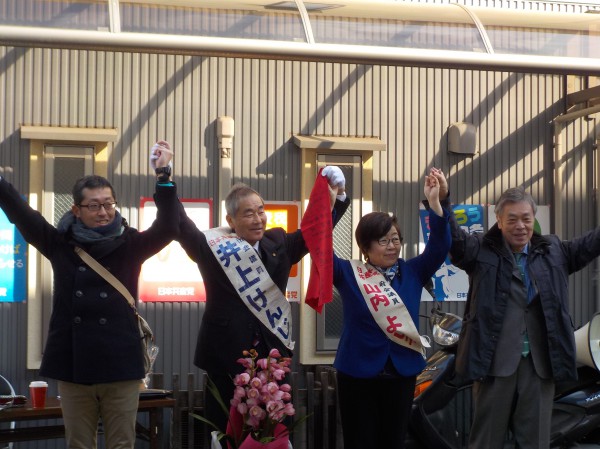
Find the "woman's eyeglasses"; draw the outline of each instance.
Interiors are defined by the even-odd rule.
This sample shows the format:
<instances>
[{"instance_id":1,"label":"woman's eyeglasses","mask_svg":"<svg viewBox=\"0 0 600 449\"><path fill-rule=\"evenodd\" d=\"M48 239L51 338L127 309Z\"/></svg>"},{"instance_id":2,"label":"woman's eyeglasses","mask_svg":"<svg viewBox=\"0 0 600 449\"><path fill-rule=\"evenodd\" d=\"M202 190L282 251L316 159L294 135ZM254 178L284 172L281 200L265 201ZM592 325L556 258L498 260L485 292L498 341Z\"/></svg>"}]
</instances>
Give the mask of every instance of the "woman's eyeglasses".
<instances>
[{"instance_id":1,"label":"woman's eyeglasses","mask_svg":"<svg viewBox=\"0 0 600 449\"><path fill-rule=\"evenodd\" d=\"M388 246L390 242L392 242L394 246L400 246L401 242L401 239L398 237L392 237L394 238L388 239L382 238L377 241L380 246L384 247Z\"/></svg>"}]
</instances>

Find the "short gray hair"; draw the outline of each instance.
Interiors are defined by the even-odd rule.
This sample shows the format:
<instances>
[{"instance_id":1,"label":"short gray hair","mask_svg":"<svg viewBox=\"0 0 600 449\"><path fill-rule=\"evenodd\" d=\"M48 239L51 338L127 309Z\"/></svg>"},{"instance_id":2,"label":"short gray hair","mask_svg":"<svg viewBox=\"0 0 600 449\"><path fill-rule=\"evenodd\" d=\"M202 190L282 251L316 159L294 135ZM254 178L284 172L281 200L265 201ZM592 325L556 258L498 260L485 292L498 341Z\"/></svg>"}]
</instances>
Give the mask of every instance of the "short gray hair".
<instances>
[{"instance_id":1,"label":"short gray hair","mask_svg":"<svg viewBox=\"0 0 600 449\"><path fill-rule=\"evenodd\" d=\"M247 185L243 183L236 183L231 189L227 195L225 199L225 208L228 215L234 217L238 211L239 205L240 200L254 194L258 195L262 199L261 195L256 191Z\"/></svg>"},{"instance_id":2,"label":"short gray hair","mask_svg":"<svg viewBox=\"0 0 600 449\"><path fill-rule=\"evenodd\" d=\"M533 198L529 193L525 191L524 187L520 186L521 187L510 188L504 191L500 197L495 207L495 215L501 215L504 206L508 203L512 203L525 202L529 203L532 208L534 215L536 214L537 210L537 206Z\"/></svg>"}]
</instances>

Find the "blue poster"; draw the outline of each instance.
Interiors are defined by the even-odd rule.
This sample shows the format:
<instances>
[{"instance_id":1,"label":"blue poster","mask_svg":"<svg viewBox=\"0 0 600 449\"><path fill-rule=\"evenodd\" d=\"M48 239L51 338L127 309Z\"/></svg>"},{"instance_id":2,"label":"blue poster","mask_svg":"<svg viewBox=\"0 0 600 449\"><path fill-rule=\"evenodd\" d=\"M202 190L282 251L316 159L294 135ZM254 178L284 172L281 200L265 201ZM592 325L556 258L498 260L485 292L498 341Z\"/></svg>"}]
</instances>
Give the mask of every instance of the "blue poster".
<instances>
[{"instance_id":1,"label":"blue poster","mask_svg":"<svg viewBox=\"0 0 600 449\"><path fill-rule=\"evenodd\" d=\"M21 302L26 300L27 244L16 228L8 219L4 213L0 209L0 302Z\"/></svg>"},{"instance_id":2,"label":"blue poster","mask_svg":"<svg viewBox=\"0 0 600 449\"><path fill-rule=\"evenodd\" d=\"M456 300L461 301L466 301L468 289L468 277L464 271L451 264L448 256L445 261L435 274L433 278L433 288L432 292L438 301ZM484 232L484 222L483 207L480 205L454 205L453 208L456 219L458 225L469 233ZM420 213L420 228L422 240L425 244L428 242L430 230L428 221L429 217L429 212L421 208ZM432 300L431 295L424 291L422 296L422 300Z\"/></svg>"}]
</instances>

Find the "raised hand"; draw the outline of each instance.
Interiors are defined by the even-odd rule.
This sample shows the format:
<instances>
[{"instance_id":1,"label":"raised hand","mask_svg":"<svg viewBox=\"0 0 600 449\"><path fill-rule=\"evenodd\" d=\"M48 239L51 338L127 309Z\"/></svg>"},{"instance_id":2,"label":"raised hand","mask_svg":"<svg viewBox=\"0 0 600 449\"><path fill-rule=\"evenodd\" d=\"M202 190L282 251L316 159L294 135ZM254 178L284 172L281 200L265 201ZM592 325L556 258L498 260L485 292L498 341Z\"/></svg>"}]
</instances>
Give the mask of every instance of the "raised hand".
<instances>
[{"instance_id":1,"label":"raised hand","mask_svg":"<svg viewBox=\"0 0 600 449\"><path fill-rule=\"evenodd\" d=\"M447 180L442 170L434 167L430 171L430 176L434 176L438 180L439 184L439 198L441 202L446 199L449 193Z\"/></svg>"},{"instance_id":2,"label":"raised hand","mask_svg":"<svg viewBox=\"0 0 600 449\"><path fill-rule=\"evenodd\" d=\"M436 176L432 175L427 175L425 178L424 189L424 193L429 203L430 208L439 216L443 216L443 211L440 202L440 184L439 180Z\"/></svg>"},{"instance_id":3,"label":"raised hand","mask_svg":"<svg viewBox=\"0 0 600 449\"><path fill-rule=\"evenodd\" d=\"M424 193L428 201L439 201L440 185L439 180L435 176L431 175L427 175L425 178Z\"/></svg>"},{"instance_id":4,"label":"raised hand","mask_svg":"<svg viewBox=\"0 0 600 449\"><path fill-rule=\"evenodd\" d=\"M321 175L326 177L331 188L335 191L337 190L337 195L340 195L345 192L345 179L344 175L342 171L339 167L335 166L327 166L322 170Z\"/></svg>"},{"instance_id":5,"label":"raised hand","mask_svg":"<svg viewBox=\"0 0 600 449\"><path fill-rule=\"evenodd\" d=\"M159 140L154 144L150 150L150 165L153 170L156 170L156 168L165 167L170 164L173 156L173 152L169 143L163 140Z\"/></svg>"}]
</instances>

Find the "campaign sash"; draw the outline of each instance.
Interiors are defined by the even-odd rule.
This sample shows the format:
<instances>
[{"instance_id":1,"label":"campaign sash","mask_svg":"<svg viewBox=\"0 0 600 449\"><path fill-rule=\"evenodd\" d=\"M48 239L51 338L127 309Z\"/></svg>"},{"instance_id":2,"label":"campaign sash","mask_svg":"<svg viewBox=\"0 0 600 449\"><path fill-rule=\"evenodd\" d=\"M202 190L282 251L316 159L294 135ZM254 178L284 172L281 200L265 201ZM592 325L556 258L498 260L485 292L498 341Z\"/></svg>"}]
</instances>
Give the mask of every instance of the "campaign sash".
<instances>
[{"instance_id":1,"label":"campaign sash","mask_svg":"<svg viewBox=\"0 0 600 449\"><path fill-rule=\"evenodd\" d=\"M382 274L373 267L357 260L350 260L357 284L374 319L386 336L395 343L413 350L419 353L426 359L425 347L430 347L429 342L419 334L411 316L401 298Z\"/></svg>"},{"instance_id":2,"label":"campaign sash","mask_svg":"<svg viewBox=\"0 0 600 449\"><path fill-rule=\"evenodd\" d=\"M295 342L291 340L292 331L291 314L291 307L284 295L270 277L260 258L252 246L246 241L240 238L228 227L221 227L202 231L206 236L209 247L227 277L246 306L288 349L293 350Z\"/></svg>"}]
</instances>

